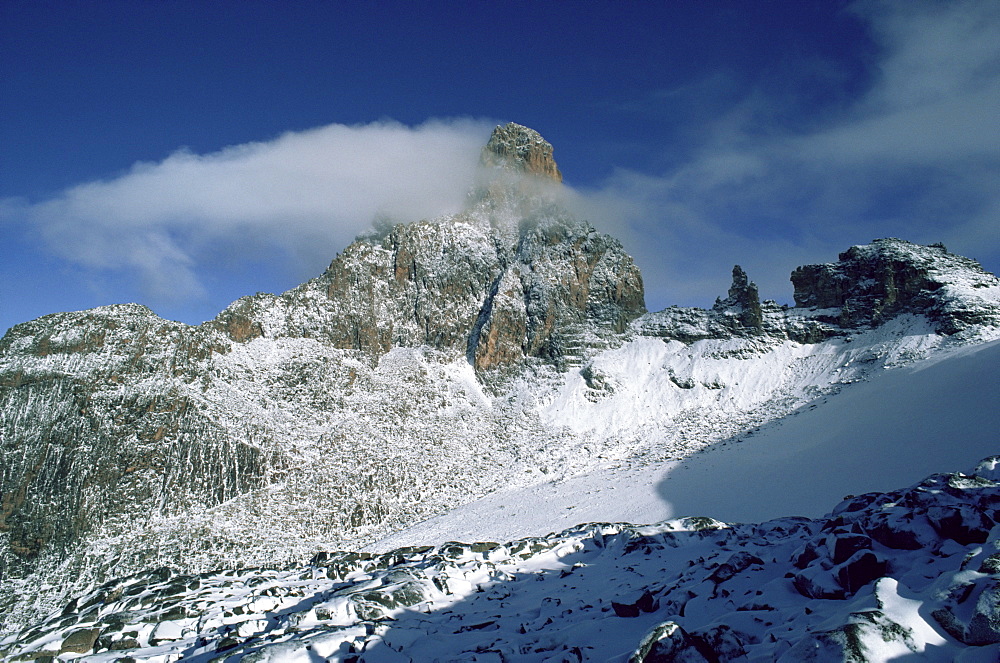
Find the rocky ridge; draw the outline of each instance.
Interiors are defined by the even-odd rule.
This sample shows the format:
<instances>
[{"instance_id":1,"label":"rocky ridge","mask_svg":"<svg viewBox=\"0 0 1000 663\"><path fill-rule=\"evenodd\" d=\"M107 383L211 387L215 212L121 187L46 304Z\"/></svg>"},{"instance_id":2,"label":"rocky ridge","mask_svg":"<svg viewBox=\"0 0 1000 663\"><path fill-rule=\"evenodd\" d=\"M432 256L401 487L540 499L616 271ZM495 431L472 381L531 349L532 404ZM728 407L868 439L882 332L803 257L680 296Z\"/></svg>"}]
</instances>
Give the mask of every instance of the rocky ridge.
<instances>
[{"instance_id":1,"label":"rocky ridge","mask_svg":"<svg viewBox=\"0 0 1000 663\"><path fill-rule=\"evenodd\" d=\"M260 294L239 299L213 320L196 327L163 320L141 305L124 305L48 316L13 327L0 341L0 608L6 631L48 611L69 591L154 566L169 565L192 573L225 566L284 563L333 544L358 546L504 485L536 482L611 458L680 456L775 417L839 384L948 344L987 338L1000 324L1000 282L971 261L895 239L855 248L846 262L803 270L796 292L813 293L793 309L764 301L740 269L727 296L711 310L674 308L645 314L640 274L619 243L559 207L550 145L522 126L499 127L484 152L488 183L474 191L465 213L396 227L361 238L336 257L324 274L281 295ZM633 396L605 365L624 351L650 345L664 356L651 370L661 390ZM864 330L896 321L923 336L920 347L859 347L815 354L807 344L864 337ZM632 400L648 399L648 420L584 429L580 412L603 414L627 393ZM732 357L779 362L781 380L751 388L746 378L754 362L726 363ZM824 371L833 361L854 363L831 384ZM862 292L868 299L837 299L832 293ZM931 321L929 331L905 316ZM879 314L856 314L864 303Z\"/></svg>"},{"instance_id":2,"label":"rocky ridge","mask_svg":"<svg viewBox=\"0 0 1000 663\"><path fill-rule=\"evenodd\" d=\"M817 318L848 328L876 325L902 312L920 312L934 321L941 333L951 334L976 325L996 325L998 318L997 308L989 296L975 297L976 290L988 291L997 286L996 276L986 272L974 261L951 253L941 244L922 246L891 238L872 241L870 245L852 247L839 255L839 262L799 267L791 275L796 307L815 309L832 309L831 314L818 314ZM956 296L959 290L965 290L964 296Z\"/></svg>"},{"instance_id":3,"label":"rocky ridge","mask_svg":"<svg viewBox=\"0 0 1000 663\"><path fill-rule=\"evenodd\" d=\"M865 329L872 329L900 315L909 313L927 317L939 334L952 335L983 327L997 327L1000 323L1000 307L997 302L1000 279L985 270L974 260L948 252L942 244L925 246L894 238L885 238L852 247L839 255L839 262L797 267L791 274L795 307L780 306L772 300L761 301L757 288L739 265L734 266L732 284L726 299L718 298L712 310L672 307L635 321L644 333L690 342L699 339L738 336L763 336L805 343L813 343Z\"/></svg>"},{"instance_id":4,"label":"rocky ridge","mask_svg":"<svg viewBox=\"0 0 1000 663\"><path fill-rule=\"evenodd\" d=\"M1000 651L1000 459L993 456L968 473L934 475L907 489L849 497L823 519L785 518L758 524L728 524L698 516L646 526L606 523L581 525L559 533L509 542L448 543L381 553L320 552L306 565L183 574L159 569L111 581L73 600L46 621L0 641L0 656L10 661L84 657L88 660L215 660L352 661L618 661L636 663L667 661L885 661L908 656L966 662L995 660Z\"/></svg>"}]
</instances>

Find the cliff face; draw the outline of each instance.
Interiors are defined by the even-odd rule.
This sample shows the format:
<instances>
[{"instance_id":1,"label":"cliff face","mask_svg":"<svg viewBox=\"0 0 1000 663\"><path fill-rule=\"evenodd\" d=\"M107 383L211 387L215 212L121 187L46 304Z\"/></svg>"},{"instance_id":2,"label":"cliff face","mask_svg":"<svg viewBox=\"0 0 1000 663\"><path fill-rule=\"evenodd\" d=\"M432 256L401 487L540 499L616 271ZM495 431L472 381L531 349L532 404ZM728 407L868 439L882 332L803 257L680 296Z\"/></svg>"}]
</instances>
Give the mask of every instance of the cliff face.
<instances>
[{"instance_id":1,"label":"cliff face","mask_svg":"<svg viewBox=\"0 0 1000 663\"><path fill-rule=\"evenodd\" d=\"M207 508L264 485L272 459L254 435L241 436L211 415L199 401L200 388L209 378L213 355L228 351L230 340L209 328L200 329L162 320L144 307L125 304L76 313L56 314L14 327L0 342L0 545L0 573L9 592L17 579L30 573L41 558L66 559L78 537L103 526L113 532L128 529L152 513L173 514L199 504Z\"/></svg>"},{"instance_id":2,"label":"cliff face","mask_svg":"<svg viewBox=\"0 0 1000 663\"><path fill-rule=\"evenodd\" d=\"M618 242L586 225L555 217L523 229L511 262L493 283L468 343L468 356L478 369L490 369L509 363L511 357L528 356L557 360L589 340L621 333L632 320L645 312L641 275Z\"/></svg>"},{"instance_id":3,"label":"cliff face","mask_svg":"<svg viewBox=\"0 0 1000 663\"><path fill-rule=\"evenodd\" d=\"M840 254L839 262L799 267L791 275L796 307L816 309L836 309L827 319L847 328L877 325L902 312L924 314L937 323L942 333L955 333L971 325L996 324L1000 319L1000 311L987 292L1000 284L994 275L984 271L977 262L948 252L943 245L920 246L903 240L889 238L875 240L869 245L855 246Z\"/></svg>"}]
</instances>

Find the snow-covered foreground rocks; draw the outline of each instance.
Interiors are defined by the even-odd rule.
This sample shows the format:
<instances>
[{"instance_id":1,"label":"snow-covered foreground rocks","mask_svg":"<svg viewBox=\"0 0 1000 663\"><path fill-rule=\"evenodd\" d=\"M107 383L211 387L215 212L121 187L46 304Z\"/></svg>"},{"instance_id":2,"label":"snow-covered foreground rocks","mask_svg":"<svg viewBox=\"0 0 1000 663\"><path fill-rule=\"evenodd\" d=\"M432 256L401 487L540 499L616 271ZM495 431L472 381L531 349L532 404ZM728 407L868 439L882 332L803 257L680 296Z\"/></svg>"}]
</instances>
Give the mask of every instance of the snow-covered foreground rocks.
<instances>
[{"instance_id":1,"label":"snow-covered foreground rocks","mask_svg":"<svg viewBox=\"0 0 1000 663\"><path fill-rule=\"evenodd\" d=\"M982 461L971 473L936 474L905 490L848 497L823 519L785 518L758 524L730 525L707 518L684 518L647 526L604 523L581 525L556 534L504 543L446 543L435 547L403 548L385 553L319 553L309 565L178 575L166 568L107 583L43 622L0 642L4 660L171 661L175 660L328 661L384 662L405 661L873 661L912 660L974 662L1000 659L1000 456Z\"/></svg>"}]
</instances>

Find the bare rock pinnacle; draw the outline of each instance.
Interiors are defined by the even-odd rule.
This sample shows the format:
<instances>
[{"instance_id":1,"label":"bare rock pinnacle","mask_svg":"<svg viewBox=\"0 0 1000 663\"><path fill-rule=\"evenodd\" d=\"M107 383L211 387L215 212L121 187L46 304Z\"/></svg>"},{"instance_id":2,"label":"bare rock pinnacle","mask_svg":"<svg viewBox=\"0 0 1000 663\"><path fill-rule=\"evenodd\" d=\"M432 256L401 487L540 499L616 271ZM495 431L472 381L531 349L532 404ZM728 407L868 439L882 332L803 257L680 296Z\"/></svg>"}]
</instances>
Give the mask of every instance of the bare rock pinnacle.
<instances>
[{"instance_id":1,"label":"bare rock pinnacle","mask_svg":"<svg viewBox=\"0 0 1000 663\"><path fill-rule=\"evenodd\" d=\"M509 123L495 128L487 144L483 149L481 159L483 165L505 167L545 177L560 183L563 178L553 157L553 147L537 132L527 127L514 123Z\"/></svg>"},{"instance_id":2,"label":"bare rock pinnacle","mask_svg":"<svg viewBox=\"0 0 1000 663\"><path fill-rule=\"evenodd\" d=\"M735 265L732 272L732 285L728 292L728 298L724 300L717 299L713 310L722 312L729 311L735 313L736 319L743 328L760 332L763 327L763 314L757 285L749 280L747 274L739 265Z\"/></svg>"}]
</instances>

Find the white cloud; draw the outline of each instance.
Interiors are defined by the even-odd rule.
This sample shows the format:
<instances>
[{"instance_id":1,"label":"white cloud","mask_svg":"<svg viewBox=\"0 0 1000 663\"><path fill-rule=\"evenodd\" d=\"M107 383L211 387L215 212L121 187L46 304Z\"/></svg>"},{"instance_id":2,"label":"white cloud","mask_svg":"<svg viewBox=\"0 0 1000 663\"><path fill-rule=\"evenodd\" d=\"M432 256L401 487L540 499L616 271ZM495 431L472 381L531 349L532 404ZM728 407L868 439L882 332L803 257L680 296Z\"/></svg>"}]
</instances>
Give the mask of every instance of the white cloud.
<instances>
[{"instance_id":1,"label":"white cloud","mask_svg":"<svg viewBox=\"0 0 1000 663\"><path fill-rule=\"evenodd\" d=\"M884 51L875 85L856 106L848 122L792 144L801 154L852 162L878 160L899 163L958 162L978 157L995 157L1000 151L1000 134L997 130L997 114L1000 107L1000 13L992 1L968 0L961 2L859 3L853 9L869 22Z\"/></svg>"},{"instance_id":2,"label":"white cloud","mask_svg":"<svg viewBox=\"0 0 1000 663\"><path fill-rule=\"evenodd\" d=\"M121 177L72 187L53 199L33 204L5 201L4 216L25 216L52 252L84 268L134 271L153 300L179 300L203 294L198 274L200 264L219 254L258 253L272 246L275 259L306 255L310 260L327 261L380 214L404 221L437 216L459 210L473 182L479 151L489 134L489 124L470 120L431 121L413 129L390 121L360 126L333 125L282 135L274 140L231 147L204 156L181 150L158 163L139 163Z\"/></svg>"},{"instance_id":3,"label":"white cloud","mask_svg":"<svg viewBox=\"0 0 1000 663\"><path fill-rule=\"evenodd\" d=\"M878 86L869 94L867 101L877 108L910 108L977 91L986 83L995 83L1000 63L997 41L1000 16L995 3L989 0L913 0L909 2L868 1L856 3L852 8L855 13L868 21L885 54L879 66L882 76Z\"/></svg>"}]
</instances>

